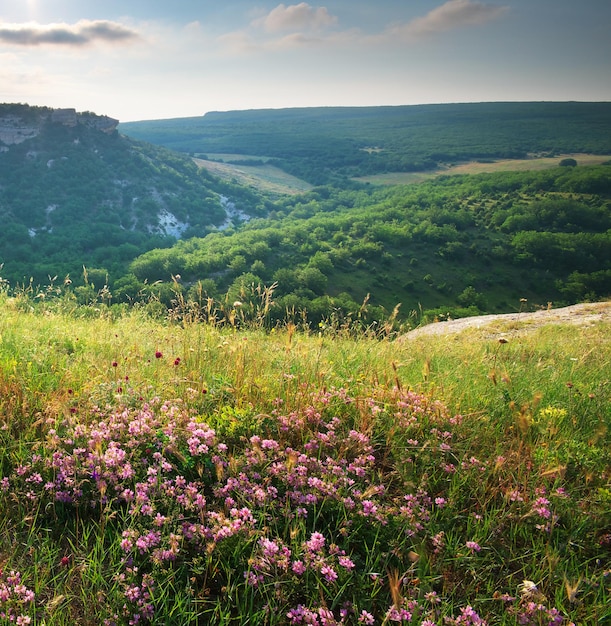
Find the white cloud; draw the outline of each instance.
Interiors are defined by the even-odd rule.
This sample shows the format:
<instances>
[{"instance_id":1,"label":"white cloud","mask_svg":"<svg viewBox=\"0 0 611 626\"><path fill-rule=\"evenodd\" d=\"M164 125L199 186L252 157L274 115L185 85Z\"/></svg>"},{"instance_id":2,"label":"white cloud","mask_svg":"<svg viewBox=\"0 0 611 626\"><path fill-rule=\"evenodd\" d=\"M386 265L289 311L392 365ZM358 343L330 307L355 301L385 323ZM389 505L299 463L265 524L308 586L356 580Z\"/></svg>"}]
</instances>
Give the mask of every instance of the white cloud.
<instances>
[{"instance_id":1,"label":"white cloud","mask_svg":"<svg viewBox=\"0 0 611 626\"><path fill-rule=\"evenodd\" d=\"M253 22L253 26L262 27L267 33L286 32L318 31L333 25L337 22L337 18L329 13L326 7L321 7L315 8L304 2L299 4L286 6L282 3L275 8L266 16Z\"/></svg>"},{"instance_id":2,"label":"white cloud","mask_svg":"<svg viewBox=\"0 0 611 626\"><path fill-rule=\"evenodd\" d=\"M337 17L331 15L326 7L314 7L305 2L293 5L280 4L267 14L252 21L247 28L225 34L218 39L226 51L232 54L252 53L258 51L275 51L308 46L319 46L326 43L334 42L338 36L343 37L342 33L327 30L338 22Z\"/></svg>"},{"instance_id":3,"label":"white cloud","mask_svg":"<svg viewBox=\"0 0 611 626\"><path fill-rule=\"evenodd\" d=\"M252 21L248 27L219 37L218 41L226 53L239 55L307 47L318 48L325 46L341 47L358 45L383 46L394 43L406 43L469 26L478 26L499 18L508 10L507 6L489 4L475 0L448 0L423 16L415 18L409 22L389 25L383 32L367 33L357 29L344 30L336 27L339 20L324 7L314 7L304 2L293 5L280 4L267 14Z\"/></svg>"},{"instance_id":4,"label":"white cloud","mask_svg":"<svg viewBox=\"0 0 611 626\"><path fill-rule=\"evenodd\" d=\"M422 17L417 18L405 24L394 26L388 29L387 34L411 39L423 37L453 30L467 26L480 25L498 18L508 10L505 6L487 4L470 0L449 0Z\"/></svg>"},{"instance_id":5,"label":"white cloud","mask_svg":"<svg viewBox=\"0 0 611 626\"><path fill-rule=\"evenodd\" d=\"M12 24L0 22L0 44L29 47L44 45L82 47L97 43L118 43L131 42L140 38L137 32L119 23L102 20L81 20L73 24L61 23L43 25L36 23Z\"/></svg>"}]
</instances>

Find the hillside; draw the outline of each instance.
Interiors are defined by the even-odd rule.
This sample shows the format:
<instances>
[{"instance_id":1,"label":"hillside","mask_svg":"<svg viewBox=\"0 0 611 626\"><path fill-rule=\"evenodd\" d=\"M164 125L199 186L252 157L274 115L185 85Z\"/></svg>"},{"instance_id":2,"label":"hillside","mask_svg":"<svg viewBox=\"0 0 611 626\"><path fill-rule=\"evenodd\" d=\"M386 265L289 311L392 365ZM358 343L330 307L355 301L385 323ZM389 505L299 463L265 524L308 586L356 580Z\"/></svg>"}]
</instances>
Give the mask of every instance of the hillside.
<instances>
[{"instance_id":1,"label":"hillside","mask_svg":"<svg viewBox=\"0 0 611 626\"><path fill-rule=\"evenodd\" d=\"M238 231L212 234L203 239L178 242L172 249L151 251L135 260L130 267L136 283L162 281L167 287L168 305L177 293L197 303L209 296L221 301L244 303L242 313L257 302L256 285L275 286L272 319L282 318L290 312L301 320L301 310L313 324L335 316L361 319L364 323L382 320L401 304L400 317L417 323L427 319L519 310L521 299L527 299L529 308L607 297L611 292L611 165L562 167L536 172L520 172L444 177L416 185L354 191L323 187L275 203L275 212L266 219L253 220ZM182 283L172 284L171 275L181 275Z\"/></svg>"},{"instance_id":2,"label":"hillside","mask_svg":"<svg viewBox=\"0 0 611 626\"><path fill-rule=\"evenodd\" d=\"M153 319L139 308L113 312L101 305L78 307L0 292L0 619L3 624L90 625L287 626L428 625L432 626L607 625L611 617L611 406L609 321L601 320L587 327L549 324L527 334L511 326L504 342L475 327L449 338L424 334L402 342L380 332L355 334L339 325L298 333L291 324L273 330Z\"/></svg>"},{"instance_id":3,"label":"hillside","mask_svg":"<svg viewBox=\"0 0 611 626\"><path fill-rule=\"evenodd\" d=\"M352 178L390 172L412 172L427 171L459 161L525 157L535 154L553 155L576 152L611 154L611 103L547 102L525 103L487 103L376 107L340 107L214 112L198 117L124 123L119 129L129 136L195 155L242 165L268 163L315 185L345 182Z\"/></svg>"},{"instance_id":4,"label":"hillside","mask_svg":"<svg viewBox=\"0 0 611 626\"><path fill-rule=\"evenodd\" d=\"M419 154L427 159L455 156L539 154L541 150L610 151L606 103L507 104L267 111L207 115L201 119L214 122L216 149L233 150L234 166L264 170L269 178L266 193L232 179L218 179L189 156L119 134L116 120L94 114L19 105L1 105L0 114L0 213L6 225L0 236L1 277L13 287L37 291L41 297L63 296L62 282L79 302L142 303L182 309L178 314L209 315L213 309L226 321L259 315L260 303L270 324L289 318L310 324L324 324L333 319L369 325L391 318L414 325L428 320L516 310L524 298L532 309L611 295L611 179L609 163L589 167L581 155L578 161L547 157L547 170L453 176L446 162L443 176L414 185L376 186L349 178L366 170L365 161L379 159L380 169L404 168L394 157ZM308 169L313 162L334 185L299 187L298 178L276 176L287 159ZM346 154L347 137L365 160L348 170L329 155ZM163 121L178 140L195 136L183 120ZM263 153L259 165L239 165L235 150ZM230 306L242 302L238 312ZM554 150L550 143L555 128Z\"/></svg>"},{"instance_id":5,"label":"hillside","mask_svg":"<svg viewBox=\"0 0 611 626\"><path fill-rule=\"evenodd\" d=\"M186 156L122 136L116 129L118 121L91 113L18 105L0 104L0 214L4 227L0 233L0 260L4 279L12 283L47 282L49 276L80 278L84 264L100 288L108 272L115 278L124 273L128 263L144 251L169 246L180 237L201 236L230 224L228 210L245 218L262 213L261 201L247 190L221 183L200 170Z\"/></svg>"}]
</instances>

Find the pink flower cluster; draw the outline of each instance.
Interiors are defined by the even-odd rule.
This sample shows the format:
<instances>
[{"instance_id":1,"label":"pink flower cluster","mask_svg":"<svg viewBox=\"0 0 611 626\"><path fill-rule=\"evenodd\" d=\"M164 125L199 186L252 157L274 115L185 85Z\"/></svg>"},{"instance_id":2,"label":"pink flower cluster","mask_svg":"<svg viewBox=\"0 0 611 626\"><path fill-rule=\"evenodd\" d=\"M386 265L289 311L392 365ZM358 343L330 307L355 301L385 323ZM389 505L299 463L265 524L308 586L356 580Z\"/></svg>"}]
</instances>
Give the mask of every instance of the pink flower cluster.
<instances>
[{"instance_id":1,"label":"pink flower cluster","mask_svg":"<svg viewBox=\"0 0 611 626\"><path fill-rule=\"evenodd\" d=\"M480 461L467 446L460 453L460 439L453 430L461 424L462 417L450 418L442 405L414 392L394 391L391 398L374 398L358 404L342 389L315 394L298 410L282 412L280 402L258 431L244 437L242 443L218 441L223 425L212 427L179 404L154 400L140 405L104 410L94 407L88 415L72 414L48 434L44 450L32 456L0 483L0 492L20 494L29 505L43 510L48 502L59 507L78 506L80 511L119 513L112 519L125 520L119 539L124 559L120 578L131 623L154 620L154 598L164 572L184 576L183 584L216 585L210 592L221 596L236 572L241 588L236 593L249 594L267 608L271 598L281 598L289 624L374 624L376 619L388 623L437 623L443 614L438 610L439 598L432 590L423 597L406 591L400 602L390 597L387 559L407 559L408 554L428 544L431 563L449 552L473 564L484 560L493 549L482 550L468 521L469 501L456 504L461 480L477 481L489 463ZM520 507L548 522L553 519L549 502L542 492L532 501L512 496L499 498L509 507ZM486 622L468 605L455 617L445 619L448 625L486 626ZM362 427L375 419L390 419L396 428L393 440L382 441L375 429ZM333 604L307 605L304 596L319 599L324 592L338 595ZM206 570L202 563L219 563L231 562L231 575ZM381 567L361 570L373 552L383 554L376 563ZM362 605L356 605L352 583L362 586ZM13 586L9 597L25 602ZM431 472L419 472L426 461ZM400 466L404 474L386 468Z\"/></svg>"},{"instance_id":2,"label":"pink flower cluster","mask_svg":"<svg viewBox=\"0 0 611 626\"><path fill-rule=\"evenodd\" d=\"M11 571L5 575L0 569L0 620L4 623L14 623L20 625L29 625L32 621L31 616L23 612L34 603L35 596L34 592L25 586L22 581L21 573L16 571Z\"/></svg>"}]
</instances>

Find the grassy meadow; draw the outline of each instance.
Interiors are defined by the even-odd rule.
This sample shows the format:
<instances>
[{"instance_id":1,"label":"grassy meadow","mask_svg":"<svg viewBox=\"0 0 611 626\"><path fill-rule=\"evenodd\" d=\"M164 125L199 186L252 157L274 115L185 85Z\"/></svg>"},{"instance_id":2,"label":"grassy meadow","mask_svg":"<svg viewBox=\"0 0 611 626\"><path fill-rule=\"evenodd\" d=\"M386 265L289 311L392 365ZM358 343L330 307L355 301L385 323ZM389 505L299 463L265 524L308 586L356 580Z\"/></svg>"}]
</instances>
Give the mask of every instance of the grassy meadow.
<instances>
[{"instance_id":1,"label":"grassy meadow","mask_svg":"<svg viewBox=\"0 0 611 626\"><path fill-rule=\"evenodd\" d=\"M208 155L212 160L197 158L193 159L197 166L206 170L222 179L232 181L248 187L252 187L272 195L295 194L310 190L313 186L309 183L287 173L275 166L265 163L260 163L263 159L259 157L249 157L245 155L215 155ZM222 162L222 158L242 158L245 162L241 165ZM247 164L249 158L253 159L253 164Z\"/></svg>"},{"instance_id":2,"label":"grassy meadow","mask_svg":"<svg viewBox=\"0 0 611 626\"><path fill-rule=\"evenodd\" d=\"M597 165L605 163L611 160L611 155L599 155L578 153L558 155L553 157L535 156L523 159L491 159L484 161L471 161L453 164L428 172L406 172L386 173L356 178L361 182L383 185L410 184L422 182L426 180L430 180L439 176L490 173L513 171L538 171L557 167L560 161L565 158L574 158L579 165Z\"/></svg>"},{"instance_id":3,"label":"grassy meadow","mask_svg":"<svg viewBox=\"0 0 611 626\"><path fill-rule=\"evenodd\" d=\"M611 334L607 323L586 327L552 325L499 337L487 329L404 341L384 329L360 331L330 323L309 329L289 323L271 329L241 320L237 311L202 322L186 316L152 317L143 309L74 305L67 299L50 300L0 296L0 623L60 625L77 624L283 624L556 625L611 624Z\"/></svg>"},{"instance_id":4,"label":"grassy meadow","mask_svg":"<svg viewBox=\"0 0 611 626\"><path fill-rule=\"evenodd\" d=\"M355 181L377 185L395 185L416 184L442 176L504 172L538 171L557 167L562 158L573 158L582 166L603 164L611 160L611 155L572 153L553 156L534 156L522 159L490 159L483 161L468 161L452 164L429 171L409 172L391 172L355 177ZM214 160L195 158L195 163L223 179L229 180L273 194L295 194L310 190L312 185L269 164L260 162L270 158L253 155L221 154L210 154L209 158ZM231 160L244 160L241 165L232 164ZM252 159L252 165L247 164Z\"/></svg>"}]
</instances>

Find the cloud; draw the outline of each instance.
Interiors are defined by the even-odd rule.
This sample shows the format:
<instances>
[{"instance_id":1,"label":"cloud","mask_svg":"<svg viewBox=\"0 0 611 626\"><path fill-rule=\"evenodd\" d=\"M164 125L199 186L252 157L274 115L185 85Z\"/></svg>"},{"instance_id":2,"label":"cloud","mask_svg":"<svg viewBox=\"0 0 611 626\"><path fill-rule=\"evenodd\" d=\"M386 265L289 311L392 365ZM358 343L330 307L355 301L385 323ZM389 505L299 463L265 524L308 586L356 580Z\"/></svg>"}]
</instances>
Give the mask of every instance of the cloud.
<instances>
[{"instance_id":1,"label":"cloud","mask_svg":"<svg viewBox=\"0 0 611 626\"><path fill-rule=\"evenodd\" d=\"M501 16L507 10L507 6L494 5L468 0L449 0L440 6L432 10L424 16L414 19L406 24L392 27L388 30L388 34L411 38L419 38L468 26L484 24Z\"/></svg>"},{"instance_id":2,"label":"cloud","mask_svg":"<svg viewBox=\"0 0 611 626\"><path fill-rule=\"evenodd\" d=\"M305 2L293 5L279 4L267 14L252 21L247 28L222 35L218 40L230 54L248 54L267 51L277 51L306 46L319 46L323 44L333 43L342 33L325 31L337 23L337 17L333 16L325 7L314 7Z\"/></svg>"},{"instance_id":3,"label":"cloud","mask_svg":"<svg viewBox=\"0 0 611 626\"><path fill-rule=\"evenodd\" d=\"M489 4L475 0L445 0L447 1L425 15L404 23L389 25L384 31L373 34L367 34L358 29L343 30L339 28L331 28L339 21L324 7L314 7L305 2L293 5L280 4L267 14L252 21L247 28L229 33L217 38L227 53L240 55L261 52L275 52L303 47L345 47L357 45L382 46L394 43L402 44L416 41L425 37L469 26L480 25L498 18L508 10L506 6Z\"/></svg>"},{"instance_id":4,"label":"cloud","mask_svg":"<svg viewBox=\"0 0 611 626\"><path fill-rule=\"evenodd\" d=\"M101 20L95 21L82 20L74 24L67 24L63 23L42 25L36 23L18 24L0 24L0 43L22 46L30 46L49 45L82 47L100 42L105 43L117 43L130 42L140 38L137 32L126 27L119 23Z\"/></svg>"},{"instance_id":5,"label":"cloud","mask_svg":"<svg viewBox=\"0 0 611 626\"><path fill-rule=\"evenodd\" d=\"M287 6L282 3L275 8L265 17L255 21L253 25L258 26L262 26L266 32L271 33L291 31L295 32L319 30L329 27L336 23L337 18L329 13L326 7L321 7L315 8L305 2L299 4Z\"/></svg>"}]
</instances>

